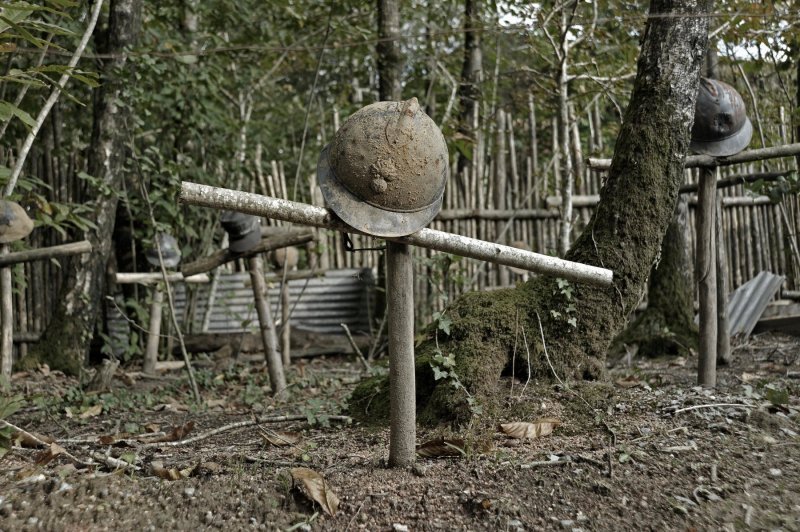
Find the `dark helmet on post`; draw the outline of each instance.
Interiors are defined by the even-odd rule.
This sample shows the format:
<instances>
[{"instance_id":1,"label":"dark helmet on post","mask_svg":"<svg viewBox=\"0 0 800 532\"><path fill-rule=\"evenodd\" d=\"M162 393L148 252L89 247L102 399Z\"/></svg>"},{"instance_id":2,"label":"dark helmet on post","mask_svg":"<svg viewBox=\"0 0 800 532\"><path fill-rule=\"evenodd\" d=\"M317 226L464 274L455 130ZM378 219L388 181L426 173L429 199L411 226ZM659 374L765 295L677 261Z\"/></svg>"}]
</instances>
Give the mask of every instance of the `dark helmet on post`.
<instances>
[{"instance_id":1,"label":"dark helmet on post","mask_svg":"<svg viewBox=\"0 0 800 532\"><path fill-rule=\"evenodd\" d=\"M746 114L744 103L740 94L730 85L714 79L701 78L699 91L696 102L694 123L691 133L691 139L690 148L697 153L721 157L733 155L746 148L750 141L753 132L752 125Z\"/></svg>"},{"instance_id":2,"label":"dark helmet on post","mask_svg":"<svg viewBox=\"0 0 800 532\"><path fill-rule=\"evenodd\" d=\"M175 268L181 262L181 251L177 241L172 235L160 231L156 236L158 244L157 248L155 241L145 252L145 257L148 263L154 266L159 266L160 262L159 257L159 247L165 268Z\"/></svg>"},{"instance_id":3,"label":"dark helmet on post","mask_svg":"<svg viewBox=\"0 0 800 532\"><path fill-rule=\"evenodd\" d=\"M335 135L333 141L323 149L318 162L318 181L327 205L348 225L367 234L382 237L404 236L415 232L426 226L440 210L449 167L447 147L443 135L432 119L422 111L416 98L401 102L377 102L361 109L349 117Z\"/></svg>"},{"instance_id":4,"label":"dark helmet on post","mask_svg":"<svg viewBox=\"0 0 800 532\"><path fill-rule=\"evenodd\" d=\"M232 252L239 253L245 252L255 247L261 240L260 218L256 216L234 211L223 211L220 217L220 222L224 230L228 233L229 239L229 248Z\"/></svg>"}]
</instances>

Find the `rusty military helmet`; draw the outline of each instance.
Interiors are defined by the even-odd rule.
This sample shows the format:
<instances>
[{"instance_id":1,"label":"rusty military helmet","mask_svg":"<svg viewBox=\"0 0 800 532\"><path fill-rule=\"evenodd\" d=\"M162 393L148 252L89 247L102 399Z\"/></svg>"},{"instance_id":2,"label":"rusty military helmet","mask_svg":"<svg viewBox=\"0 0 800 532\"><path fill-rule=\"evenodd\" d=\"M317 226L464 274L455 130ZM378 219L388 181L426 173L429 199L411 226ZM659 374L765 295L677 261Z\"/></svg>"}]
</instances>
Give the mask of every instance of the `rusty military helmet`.
<instances>
[{"instance_id":1,"label":"rusty military helmet","mask_svg":"<svg viewBox=\"0 0 800 532\"><path fill-rule=\"evenodd\" d=\"M714 79L701 78L699 91L696 102L694 123L691 133L691 149L697 153L721 157L732 155L741 151L749 144L753 130L752 125L746 114L744 103L740 94L730 85Z\"/></svg>"},{"instance_id":2,"label":"rusty military helmet","mask_svg":"<svg viewBox=\"0 0 800 532\"><path fill-rule=\"evenodd\" d=\"M432 119L422 111L416 98L401 102L378 102L362 108L347 119L335 135L331 143L323 149L318 162L318 182L327 204L345 223L362 232L379 237L391 237L411 234L426 226L440 210L448 169L448 151L443 135Z\"/></svg>"},{"instance_id":3,"label":"rusty military helmet","mask_svg":"<svg viewBox=\"0 0 800 532\"><path fill-rule=\"evenodd\" d=\"M20 240L28 236L34 228L34 224L28 215L25 209L17 203L6 200L0 200L0 244L5 244Z\"/></svg>"}]
</instances>

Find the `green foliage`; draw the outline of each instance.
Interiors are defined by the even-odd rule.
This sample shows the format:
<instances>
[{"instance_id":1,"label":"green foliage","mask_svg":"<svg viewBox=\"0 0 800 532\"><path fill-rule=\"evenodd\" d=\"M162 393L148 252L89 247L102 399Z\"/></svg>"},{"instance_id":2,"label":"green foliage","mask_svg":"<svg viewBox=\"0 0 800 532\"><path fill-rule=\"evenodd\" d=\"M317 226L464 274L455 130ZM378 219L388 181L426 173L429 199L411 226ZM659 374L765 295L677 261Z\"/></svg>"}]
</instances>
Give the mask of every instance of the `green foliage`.
<instances>
[{"instance_id":1,"label":"green foliage","mask_svg":"<svg viewBox=\"0 0 800 532\"><path fill-rule=\"evenodd\" d=\"M560 296L562 303L559 307L549 309L550 313L553 318L557 320L562 319L573 328L577 328L577 319L575 315L577 309L574 302L573 295L573 288L567 280L560 278L556 278L556 288L553 292L553 296Z\"/></svg>"},{"instance_id":2,"label":"green foliage","mask_svg":"<svg viewBox=\"0 0 800 532\"><path fill-rule=\"evenodd\" d=\"M462 393L466 396L466 401L469 408L473 415L480 415L483 411L482 407L475 398L463 384L456 370L456 363L455 354L451 353L445 355L438 346L430 363L430 366L433 371L435 381L446 379L454 389Z\"/></svg>"},{"instance_id":3,"label":"green foliage","mask_svg":"<svg viewBox=\"0 0 800 532\"><path fill-rule=\"evenodd\" d=\"M757 196L761 195L765 195L769 197L774 204L780 201L786 196L800 193L800 180L797 172L793 172L781 177L774 181L767 181L760 179L746 185L746 189Z\"/></svg>"}]
</instances>

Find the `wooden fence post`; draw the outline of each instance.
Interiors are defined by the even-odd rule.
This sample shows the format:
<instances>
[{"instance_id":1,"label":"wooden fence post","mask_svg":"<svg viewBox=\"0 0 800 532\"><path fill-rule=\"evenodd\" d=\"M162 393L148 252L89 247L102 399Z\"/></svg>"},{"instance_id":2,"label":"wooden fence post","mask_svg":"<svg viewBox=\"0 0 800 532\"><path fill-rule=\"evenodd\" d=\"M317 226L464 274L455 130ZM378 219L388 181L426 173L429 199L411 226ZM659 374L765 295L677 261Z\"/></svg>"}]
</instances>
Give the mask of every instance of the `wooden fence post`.
<instances>
[{"instance_id":1,"label":"wooden fence post","mask_svg":"<svg viewBox=\"0 0 800 532\"><path fill-rule=\"evenodd\" d=\"M700 173L698 193L696 257L696 274L699 290L699 348L698 385L713 388L716 384L717 316L715 243L716 169L710 168L703 168Z\"/></svg>"}]
</instances>

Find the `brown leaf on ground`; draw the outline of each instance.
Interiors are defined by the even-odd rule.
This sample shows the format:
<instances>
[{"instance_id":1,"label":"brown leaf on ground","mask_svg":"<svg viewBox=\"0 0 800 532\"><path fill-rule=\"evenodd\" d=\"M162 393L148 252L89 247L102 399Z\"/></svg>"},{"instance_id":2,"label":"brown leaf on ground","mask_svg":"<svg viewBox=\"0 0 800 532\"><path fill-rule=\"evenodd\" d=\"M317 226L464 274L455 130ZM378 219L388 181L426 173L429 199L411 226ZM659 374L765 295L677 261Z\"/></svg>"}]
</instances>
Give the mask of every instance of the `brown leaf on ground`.
<instances>
[{"instance_id":1,"label":"brown leaf on ground","mask_svg":"<svg viewBox=\"0 0 800 532\"><path fill-rule=\"evenodd\" d=\"M208 409L217 408L224 408L227 403L227 399L223 398L219 399L211 399L206 401L206 405Z\"/></svg>"},{"instance_id":2,"label":"brown leaf on ground","mask_svg":"<svg viewBox=\"0 0 800 532\"><path fill-rule=\"evenodd\" d=\"M464 456L466 447L463 439L448 439L440 438L425 442L417 447L417 455L423 458L430 458L450 456Z\"/></svg>"},{"instance_id":3,"label":"brown leaf on ground","mask_svg":"<svg viewBox=\"0 0 800 532\"><path fill-rule=\"evenodd\" d=\"M291 468L291 474L294 481L302 484L304 493L309 498L318 503L325 513L334 516L338 508L339 502L338 498L332 490L327 482L319 473L307 468Z\"/></svg>"},{"instance_id":4,"label":"brown leaf on ground","mask_svg":"<svg viewBox=\"0 0 800 532\"><path fill-rule=\"evenodd\" d=\"M182 439L192 431L194 427L194 421L190 421L181 426L177 426L173 427L171 432L160 438L155 438L151 440L153 443L162 442L168 442L177 441Z\"/></svg>"},{"instance_id":5,"label":"brown leaf on ground","mask_svg":"<svg viewBox=\"0 0 800 532\"><path fill-rule=\"evenodd\" d=\"M167 468L163 466L163 462L159 461L153 461L151 464L152 473L160 478L172 481L190 477L194 472L197 467L197 464L180 470L173 468Z\"/></svg>"},{"instance_id":6,"label":"brown leaf on ground","mask_svg":"<svg viewBox=\"0 0 800 532\"><path fill-rule=\"evenodd\" d=\"M154 406L153 409L154 411L177 412L185 412L189 410L188 406L177 402L172 402L168 403L164 403Z\"/></svg>"},{"instance_id":7,"label":"brown leaf on ground","mask_svg":"<svg viewBox=\"0 0 800 532\"><path fill-rule=\"evenodd\" d=\"M160 425L155 423L151 423L144 426L146 433L152 433L159 432L160 430Z\"/></svg>"},{"instance_id":8,"label":"brown leaf on ground","mask_svg":"<svg viewBox=\"0 0 800 532\"><path fill-rule=\"evenodd\" d=\"M260 434L264 441L269 445L278 447L285 446L295 445L301 441L301 434L297 432L287 431L265 431L261 430Z\"/></svg>"},{"instance_id":9,"label":"brown leaf on ground","mask_svg":"<svg viewBox=\"0 0 800 532\"><path fill-rule=\"evenodd\" d=\"M533 439L548 435L552 433L555 427L560 425L562 421L552 418L541 418L531 422L516 422L501 424L500 430L511 438L520 439Z\"/></svg>"},{"instance_id":10,"label":"brown leaf on ground","mask_svg":"<svg viewBox=\"0 0 800 532\"><path fill-rule=\"evenodd\" d=\"M616 380L616 385L625 388L633 388L642 385L642 381L635 375L629 375L628 377L622 378Z\"/></svg>"},{"instance_id":11,"label":"brown leaf on ground","mask_svg":"<svg viewBox=\"0 0 800 532\"><path fill-rule=\"evenodd\" d=\"M109 445L113 444L123 437L125 437L121 435L117 434L112 435L111 434L107 435L103 435L98 438L98 442L103 445Z\"/></svg>"},{"instance_id":12,"label":"brown leaf on ground","mask_svg":"<svg viewBox=\"0 0 800 532\"><path fill-rule=\"evenodd\" d=\"M50 443L49 447L44 450L36 455L35 459L35 463L40 466L44 466L55 458L62 453L66 452L64 448L59 445L55 443Z\"/></svg>"},{"instance_id":13,"label":"brown leaf on ground","mask_svg":"<svg viewBox=\"0 0 800 532\"><path fill-rule=\"evenodd\" d=\"M80 419L87 419L91 417L95 417L101 414L103 409L103 404L97 404L87 409L82 413L79 416Z\"/></svg>"}]
</instances>

